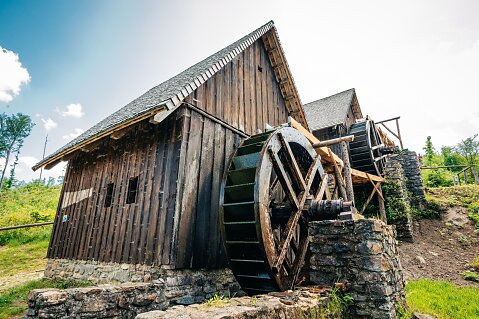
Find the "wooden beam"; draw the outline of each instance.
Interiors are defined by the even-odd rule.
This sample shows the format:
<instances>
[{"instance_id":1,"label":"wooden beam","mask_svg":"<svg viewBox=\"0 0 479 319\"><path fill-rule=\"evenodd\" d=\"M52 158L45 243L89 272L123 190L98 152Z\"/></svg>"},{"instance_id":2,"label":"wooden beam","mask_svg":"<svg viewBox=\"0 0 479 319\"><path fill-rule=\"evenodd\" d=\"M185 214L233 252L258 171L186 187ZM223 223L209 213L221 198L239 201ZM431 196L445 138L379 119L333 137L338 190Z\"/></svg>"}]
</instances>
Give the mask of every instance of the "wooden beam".
<instances>
[{"instance_id":1,"label":"wooden beam","mask_svg":"<svg viewBox=\"0 0 479 319\"><path fill-rule=\"evenodd\" d=\"M398 117L394 117L389 119L383 120L376 122L375 123L375 124L379 124L391 121L400 119L400 116L396 116Z\"/></svg>"},{"instance_id":2,"label":"wooden beam","mask_svg":"<svg viewBox=\"0 0 479 319\"><path fill-rule=\"evenodd\" d=\"M337 155L333 153L333 157L331 159L327 147L318 147L320 148L316 148L316 152L322 157L322 159L329 163L333 164L335 162L341 167L343 167L344 163L343 162ZM298 122L292 118L290 118L290 120L291 126L301 132L313 145L318 143L320 142L310 131L305 128Z\"/></svg>"},{"instance_id":3,"label":"wooden beam","mask_svg":"<svg viewBox=\"0 0 479 319\"><path fill-rule=\"evenodd\" d=\"M350 142L354 141L354 135L349 135L347 136L341 137L323 141L318 142L320 143L313 144L313 147L316 148L320 147L324 147L337 144L343 142Z\"/></svg>"},{"instance_id":4,"label":"wooden beam","mask_svg":"<svg viewBox=\"0 0 479 319\"><path fill-rule=\"evenodd\" d=\"M351 171L351 167L349 159L349 154L348 147L345 141L340 141L341 151L343 155L344 166L343 171L346 184L346 191L348 199L348 200L353 202L353 207L354 205L354 193L352 180Z\"/></svg>"},{"instance_id":5,"label":"wooden beam","mask_svg":"<svg viewBox=\"0 0 479 319\"><path fill-rule=\"evenodd\" d=\"M378 182L385 182L385 179L379 176L371 174L366 173L352 168L351 171L352 175L366 180L367 181L369 180L368 175L371 179L372 180Z\"/></svg>"},{"instance_id":6,"label":"wooden beam","mask_svg":"<svg viewBox=\"0 0 479 319\"><path fill-rule=\"evenodd\" d=\"M396 124L398 135L399 140L401 148L402 149L404 149L401 135L399 123L399 118L396 119Z\"/></svg>"}]
</instances>

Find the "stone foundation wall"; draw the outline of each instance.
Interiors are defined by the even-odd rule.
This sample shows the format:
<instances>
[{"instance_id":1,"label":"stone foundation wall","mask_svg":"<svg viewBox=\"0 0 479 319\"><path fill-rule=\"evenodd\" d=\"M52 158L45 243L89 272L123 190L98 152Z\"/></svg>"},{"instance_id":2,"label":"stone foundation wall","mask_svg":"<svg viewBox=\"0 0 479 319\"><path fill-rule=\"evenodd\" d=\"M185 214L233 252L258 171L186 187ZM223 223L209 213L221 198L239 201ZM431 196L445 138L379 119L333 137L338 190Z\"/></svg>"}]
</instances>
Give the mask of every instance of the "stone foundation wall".
<instances>
[{"instance_id":1,"label":"stone foundation wall","mask_svg":"<svg viewBox=\"0 0 479 319\"><path fill-rule=\"evenodd\" d=\"M157 266L153 266L137 264L129 264L107 263L88 260L49 259L46 266L45 277L55 279L63 279L86 280L95 284L137 282L151 282L155 280L164 285L164 292L167 299L173 304L190 304L200 302L211 297L215 294L229 296L243 294L230 269L209 270L201 269L197 270L185 269L167 269Z\"/></svg>"},{"instance_id":2,"label":"stone foundation wall","mask_svg":"<svg viewBox=\"0 0 479 319\"><path fill-rule=\"evenodd\" d=\"M367 219L352 221L329 221L313 222L309 224L310 252L310 283L325 286L331 286L338 282L346 282L347 291L353 299L351 313L354 318L396 318L398 304L404 304L404 282L396 242L394 228L386 225L379 220Z\"/></svg>"},{"instance_id":3,"label":"stone foundation wall","mask_svg":"<svg viewBox=\"0 0 479 319\"><path fill-rule=\"evenodd\" d=\"M406 179L406 184L410 197L410 201L411 205L420 209L425 209L425 191L420 168L419 160L418 160L416 152L408 150L402 150L400 156L402 165Z\"/></svg>"},{"instance_id":4,"label":"stone foundation wall","mask_svg":"<svg viewBox=\"0 0 479 319\"><path fill-rule=\"evenodd\" d=\"M394 154L389 156L384 169L384 175L386 182L383 186L383 193L385 197L385 201L388 223L395 225L398 239L408 241L413 241L413 225L410 199L407 184L407 179L404 172L403 165L403 158L401 154Z\"/></svg>"},{"instance_id":5,"label":"stone foundation wall","mask_svg":"<svg viewBox=\"0 0 479 319\"><path fill-rule=\"evenodd\" d=\"M165 309L170 305L164 291L164 283L156 282L158 283L143 283L125 284L118 286L105 285L97 287L86 288L58 289L44 289L32 290L28 297L28 308L25 318L57 318L61 319L72 318L134 318L137 314L148 311Z\"/></svg>"},{"instance_id":6,"label":"stone foundation wall","mask_svg":"<svg viewBox=\"0 0 479 319\"><path fill-rule=\"evenodd\" d=\"M213 318L218 319L222 318L227 319L250 319L254 318L259 319L289 319L326 318L327 314L321 311L321 306L327 302L328 297L324 297L313 289L302 289L291 292L279 293L271 293L267 295L262 295L254 297L248 297L234 298L230 300L220 301L215 304L207 305L176 306L165 311L152 311L141 314L136 317L138 319L207 319Z\"/></svg>"}]
</instances>

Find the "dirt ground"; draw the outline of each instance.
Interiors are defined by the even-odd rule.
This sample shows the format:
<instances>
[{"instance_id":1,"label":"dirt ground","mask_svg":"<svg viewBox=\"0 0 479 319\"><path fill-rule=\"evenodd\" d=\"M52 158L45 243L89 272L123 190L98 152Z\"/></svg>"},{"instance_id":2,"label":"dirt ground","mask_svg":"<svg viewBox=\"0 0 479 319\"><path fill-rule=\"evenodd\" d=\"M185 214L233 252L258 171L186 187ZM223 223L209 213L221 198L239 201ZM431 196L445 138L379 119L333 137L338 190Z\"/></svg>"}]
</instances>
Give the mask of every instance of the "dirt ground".
<instances>
[{"instance_id":1,"label":"dirt ground","mask_svg":"<svg viewBox=\"0 0 479 319\"><path fill-rule=\"evenodd\" d=\"M473 224L468 217L467 209L460 207L450 208L443 216L442 219L425 219L414 223L414 231L415 235L413 243L401 242L399 248L404 275L406 279L414 279L423 278L440 279L452 281L459 285L479 285L479 284L464 280L462 276L463 271L471 270L470 264L479 254L479 234L475 233Z\"/></svg>"}]
</instances>

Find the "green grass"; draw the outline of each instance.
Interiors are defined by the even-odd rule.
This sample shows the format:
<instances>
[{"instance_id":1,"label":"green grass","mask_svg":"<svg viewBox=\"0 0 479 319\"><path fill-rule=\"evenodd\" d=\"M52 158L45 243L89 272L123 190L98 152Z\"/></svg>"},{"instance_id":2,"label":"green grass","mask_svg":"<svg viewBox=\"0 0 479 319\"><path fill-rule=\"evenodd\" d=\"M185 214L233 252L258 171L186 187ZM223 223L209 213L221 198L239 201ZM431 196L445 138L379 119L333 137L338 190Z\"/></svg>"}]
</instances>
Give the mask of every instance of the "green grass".
<instances>
[{"instance_id":1,"label":"green grass","mask_svg":"<svg viewBox=\"0 0 479 319\"><path fill-rule=\"evenodd\" d=\"M406 286L407 302L410 312L417 312L432 315L439 319L468 319L479 318L479 287L458 287L451 283L444 281L435 281L427 279L421 279L409 282Z\"/></svg>"},{"instance_id":2,"label":"green grass","mask_svg":"<svg viewBox=\"0 0 479 319\"><path fill-rule=\"evenodd\" d=\"M10 276L23 271L33 271L45 268L46 259L46 253L50 239L47 238L42 240L22 245L12 245L0 246L0 277Z\"/></svg>"},{"instance_id":3,"label":"green grass","mask_svg":"<svg viewBox=\"0 0 479 319\"><path fill-rule=\"evenodd\" d=\"M33 289L54 288L58 288L62 289L76 287L84 287L90 285L90 282L79 281L58 281L43 279L35 280L22 285L18 286L0 294L0 319L6 319L16 317L21 314L24 313L27 308L27 299L29 291Z\"/></svg>"},{"instance_id":4,"label":"green grass","mask_svg":"<svg viewBox=\"0 0 479 319\"><path fill-rule=\"evenodd\" d=\"M61 187L57 186L48 187L38 183L31 183L16 189L4 190L0 193L0 227L18 225L48 221L53 221L58 203ZM15 245L41 241L50 237L51 230L51 226L40 227L20 229L4 231L0 231L0 246L5 245Z\"/></svg>"}]
</instances>

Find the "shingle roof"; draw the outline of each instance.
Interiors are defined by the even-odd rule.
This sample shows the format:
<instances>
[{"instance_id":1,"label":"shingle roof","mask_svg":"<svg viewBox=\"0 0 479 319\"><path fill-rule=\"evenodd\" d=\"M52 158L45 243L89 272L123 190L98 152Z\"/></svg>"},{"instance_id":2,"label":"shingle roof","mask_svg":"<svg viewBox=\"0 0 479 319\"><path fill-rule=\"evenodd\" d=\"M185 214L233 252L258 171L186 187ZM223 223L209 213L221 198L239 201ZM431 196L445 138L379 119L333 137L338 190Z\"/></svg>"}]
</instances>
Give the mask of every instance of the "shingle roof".
<instances>
[{"instance_id":1,"label":"shingle roof","mask_svg":"<svg viewBox=\"0 0 479 319\"><path fill-rule=\"evenodd\" d=\"M182 100L245 49L271 29L275 30L273 20L264 25L230 45L189 68L170 79L158 85L120 109L92 127L82 134L35 165L33 168L35 170L45 165L53 163L57 161L64 155L87 144L106 136L123 125L128 125L131 121L146 118L163 108L171 109L180 104ZM297 104L301 105L300 100Z\"/></svg>"},{"instance_id":2,"label":"shingle roof","mask_svg":"<svg viewBox=\"0 0 479 319\"><path fill-rule=\"evenodd\" d=\"M344 123L350 106L353 100L355 93L355 89L353 88L316 101L305 104L303 107L309 127L312 131Z\"/></svg>"}]
</instances>

